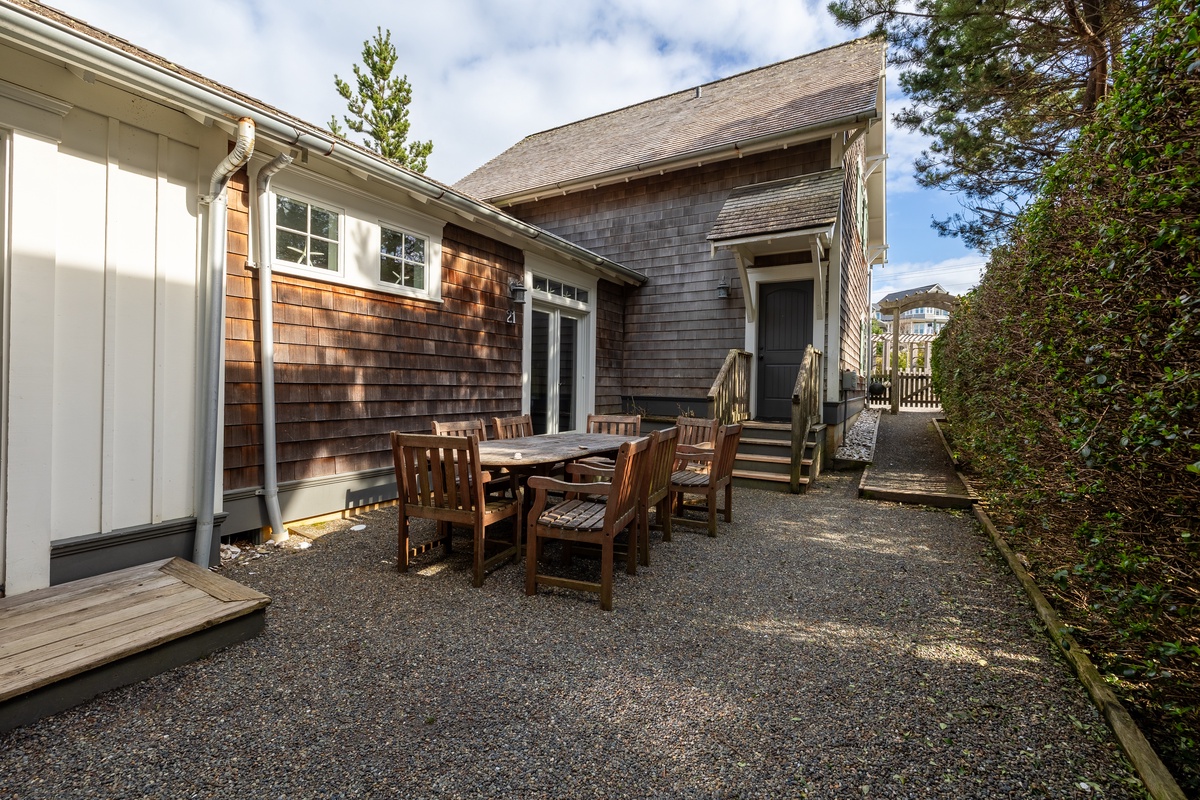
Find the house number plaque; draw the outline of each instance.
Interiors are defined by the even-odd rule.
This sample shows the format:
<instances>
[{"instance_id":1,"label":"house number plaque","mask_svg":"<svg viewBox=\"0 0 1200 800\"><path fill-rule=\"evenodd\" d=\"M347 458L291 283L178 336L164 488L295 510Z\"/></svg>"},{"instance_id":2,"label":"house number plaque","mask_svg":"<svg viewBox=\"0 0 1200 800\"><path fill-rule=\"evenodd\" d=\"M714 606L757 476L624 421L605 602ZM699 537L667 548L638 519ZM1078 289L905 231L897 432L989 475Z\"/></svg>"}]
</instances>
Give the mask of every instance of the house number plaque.
<instances>
[{"instance_id":1,"label":"house number plaque","mask_svg":"<svg viewBox=\"0 0 1200 800\"><path fill-rule=\"evenodd\" d=\"M507 324L516 324L516 313L515 309L510 309L507 313Z\"/></svg>"}]
</instances>

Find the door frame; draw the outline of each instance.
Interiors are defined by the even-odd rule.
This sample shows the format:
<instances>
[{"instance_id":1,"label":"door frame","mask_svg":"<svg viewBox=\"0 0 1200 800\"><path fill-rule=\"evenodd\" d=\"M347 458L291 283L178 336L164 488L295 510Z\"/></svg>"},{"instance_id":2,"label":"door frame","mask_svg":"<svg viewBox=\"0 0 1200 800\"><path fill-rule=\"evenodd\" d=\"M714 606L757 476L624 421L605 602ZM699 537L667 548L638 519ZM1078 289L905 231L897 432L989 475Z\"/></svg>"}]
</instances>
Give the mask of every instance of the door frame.
<instances>
[{"instance_id":1,"label":"door frame","mask_svg":"<svg viewBox=\"0 0 1200 800\"><path fill-rule=\"evenodd\" d=\"M795 287L802 295L807 294L806 309L802 308L800 314L808 313L810 322L815 311L816 288L815 281L807 279L790 281L779 281L761 282L756 285L758 293L757 301L759 325L764 331L767 326L767 305L764 301L764 295L770 287ZM755 385L755 407L760 414L764 412L763 406L765 402L763 381L759 380ZM754 354L754 361L760 372L765 363L763 352L757 350ZM812 345L815 341L815 331L810 323L806 346ZM787 317L782 317L775 323L785 331L790 328ZM779 419L790 418L790 407L785 414L773 414L769 419ZM802 361L796 361L797 374ZM798 326L793 330L802 331L802 326ZM803 359L803 350L799 358ZM801 306L806 305L802 301Z\"/></svg>"},{"instance_id":2,"label":"door frame","mask_svg":"<svg viewBox=\"0 0 1200 800\"><path fill-rule=\"evenodd\" d=\"M9 305L11 296L10 253L11 207L10 176L12 137L10 130L0 128L0 597L5 595L7 558L7 536L8 440L8 423L10 323Z\"/></svg>"},{"instance_id":3,"label":"door frame","mask_svg":"<svg viewBox=\"0 0 1200 800\"><path fill-rule=\"evenodd\" d=\"M812 343L819 348L824 339L825 317L824 297L820 293L821 281L817 266L810 263L758 268L752 266L747 269L748 285L746 289L757 302L759 287L763 284L813 280L812 302ZM751 419L758 418L758 384L759 378L758 351L759 320L756 314L755 320L746 319L745 349L753 354L749 393Z\"/></svg>"},{"instance_id":4,"label":"door frame","mask_svg":"<svg viewBox=\"0 0 1200 800\"><path fill-rule=\"evenodd\" d=\"M595 410L595 326L598 279L593 275L558 264L526 251L523 281L529 298L521 312L523 345L522 414L531 414L532 325L534 310L564 314L578 321L577 363L575 412L576 430L583 430L588 414ZM588 291L587 302L555 296L534 288L534 276L558 281Z\"/></svg>"}]
</instances>

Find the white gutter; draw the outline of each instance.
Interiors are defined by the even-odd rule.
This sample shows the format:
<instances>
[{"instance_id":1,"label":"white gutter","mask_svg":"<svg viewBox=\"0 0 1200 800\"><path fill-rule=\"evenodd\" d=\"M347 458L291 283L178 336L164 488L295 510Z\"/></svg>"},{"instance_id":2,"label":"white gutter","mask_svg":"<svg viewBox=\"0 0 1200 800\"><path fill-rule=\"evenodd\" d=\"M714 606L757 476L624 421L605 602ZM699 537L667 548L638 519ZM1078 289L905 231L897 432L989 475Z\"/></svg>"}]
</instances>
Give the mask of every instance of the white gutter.
<instances>
[{"instance_id":1,"label":"white gutter","mask_svg":"<svg viewBox=\"0 0 1200 800\"><path fill-rule=\"evenodd\" d=\"M227 247L227 208L226 187L230 176L248 162L253 153L255 141L255 124L250 118L241 118L238 123L237 139L234 148L218 165L212 174L209 193L200 198L200 202L208 206L208 294L207 342L204 355L202 448L197 505L197 520L192 561L206 569L211 563L217 474L217 458L219 443L223 438L219 427L222 380L222 348L225 326L225 290Z\"/></svg>"},{"instance_id":2,"label":"white gutter","mask_svg":"<svg viewBox=\"0 0 1200 800\"><path fill-rule=\"evenodd\" d=\"M232 96L226 87L211 85L80 31L5 0L0 0L0 36L57 60L69 60L81 69L156 100L171 108L195 110L219 120L252 119L259 139L277 144L284 150L297 148L319 154L351 172L364 172L396 184L421 200L431 201L470 219L482 218L497 227L542 243L568 257L597 268L626 283L644 284L647 276L538 228L520 221L490 205L460 193L424 176L404 169L299 120L244 99Z\"/></svg>"},{"instance_id":3,"label":"white gutter","mask_svg":"<svg viewBox=\"0 0 1200 800\"><path fill-rule=\"evenodd\" d=\"M290 536L283 525L278 496L276 422L274 364L272 269L271 238L268 234L270 217L270 181L274 174L291 164L294 159L289 153L279 155L260 170L257 181L257 225L259 248L261 399L263 434L263 486L261 490L272 531L271 541L277 543L287 540Z\"/></svg>"}]
</instances>

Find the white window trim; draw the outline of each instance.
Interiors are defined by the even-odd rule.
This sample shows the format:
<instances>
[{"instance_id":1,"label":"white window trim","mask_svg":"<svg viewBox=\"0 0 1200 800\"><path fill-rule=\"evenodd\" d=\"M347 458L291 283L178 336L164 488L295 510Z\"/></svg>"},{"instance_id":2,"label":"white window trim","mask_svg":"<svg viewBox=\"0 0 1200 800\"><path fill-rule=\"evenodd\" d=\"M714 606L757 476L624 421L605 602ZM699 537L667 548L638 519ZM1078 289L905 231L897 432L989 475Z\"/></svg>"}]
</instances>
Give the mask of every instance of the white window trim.
<instances>
[{"instance_id":1,"label":"white window trim","mask_svg":"<svg viewBox=\"0 0 1200 800\"><path fill-rule=\"evenodd\" d=\"M316 199L303 193L285 189L271 192L270 217L272 271L322 278L328 280L334 277L343 278L345 270L345 247L344 240L346 229L346 217L345 210L332 203ZM276 247L278 232L277 214L278 210L278 200L280 196L306 203L311 207L315 206L327 211L334 212L338 214L337 270L309 266L278 259ZM311 231L306 233L311 237Z\"/></svg>"},{"instance_id":2,"label":"white window trim","mask_svg":"<svg viewBox=\"0 0 1200 800\"><path fill-rule=\"evenodd\" d=\"M374 230L374 252L377 258L372 270L376 289L390 293L420 299L441 301L441 247L440 240L433 238L427 233L417 230L413 226L398 224L390 219L379 219ZM385 227L393 231L422 239L425 243L425 288L421 289L384 281L380 276L380 269L382 261L382 231Z\"/></svg>"},{"instance_id":3,"label":"white window trim","mask_svg":"<svg viewBox=\"0 0 1200 800\"><path fill-rule=\"evenodd\" d=\"M271 188L269 229L272 269L280 273L438 304L443 301L442 239L443 221L379 199L315 174L289 173L277 177ZM276 259L275 254L277 199L280 194L339 213L338 271L309 267ZM420 237L426 241L426 277L424 290L385 282L380 277L382 227Z\"/></svg>"}]
</instances>

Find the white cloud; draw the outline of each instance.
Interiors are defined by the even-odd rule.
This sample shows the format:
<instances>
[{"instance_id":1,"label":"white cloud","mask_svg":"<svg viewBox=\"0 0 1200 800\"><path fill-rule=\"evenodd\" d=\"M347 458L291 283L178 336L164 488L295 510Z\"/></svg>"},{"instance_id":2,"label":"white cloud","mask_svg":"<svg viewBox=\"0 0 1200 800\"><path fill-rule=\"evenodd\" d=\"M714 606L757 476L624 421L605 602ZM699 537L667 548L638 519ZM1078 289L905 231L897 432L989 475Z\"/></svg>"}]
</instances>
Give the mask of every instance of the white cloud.
<instances>
[{"instance_id":1,"label":"white cloud","mask_svg":"<svg viewBox=\"0 0 1200 800\"><path fill-rule=\"evenodd\" d=\"M380 26L390 30L400 55L399 69L412 83L411 137L434 142L429 176L451 184L529 134L837 44L858 35L835 25L822 0L524 0L450 0L399 4L322 3L300 0L52 0L59 8L137 45L311 123L326 127L332 114L341 117L346 106L333 87L333 74L348 78L361 57L362 44ZM922 137L895 129L888 120L888 223L892 258L948 258L962 248L929 230L929 217L953 211L951 198L915 185L911 163L925 145ZM888 69L888 114L903 107L896 69ZM880 275L896 274L894 264Z\"/></svg>"},{"instance_id":2,"label":"white cloud","mask_svg":"<svg viewBox=\"0 0 1200 800\"><path fill-rule=\"evenodd\" d=\"M977 285L983 273L986 262L980 255L973 254L934 262L890 263L881 268L877 266L873 269L872 288L872 302L877 302L882 297L894 292L935 283L954 295L960 295Z\"/></svg>"},{"instance_id":3,"label":"white cloud","mask_svg":"<svg viewBox=\"0 0 1200 800\"><path fill-rule=\"evenodd\" d=\"M312 123L326 126L331 115L342 116L344 104L331 83L335 72L347 79L360 57L362 44L379 26L390 29L400 55L399 72L407 75L414 89L411 136L435 141L429 173L451 183L529 134L844 41L853 35L836 27L818 0L663 0L651 4L636 0L513 0L501 4L479 0L447 0L394 7L348 3L217 0L201 3L178 0L58 0L57 7L146 49Z\"/></svg>"}]
</instances>

